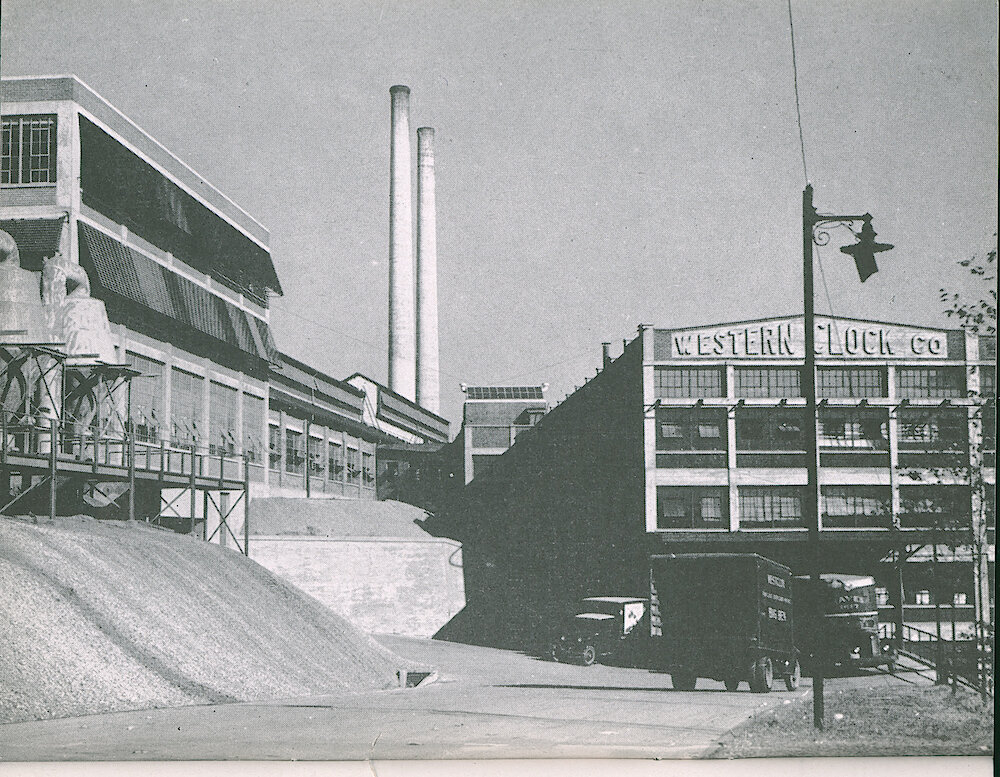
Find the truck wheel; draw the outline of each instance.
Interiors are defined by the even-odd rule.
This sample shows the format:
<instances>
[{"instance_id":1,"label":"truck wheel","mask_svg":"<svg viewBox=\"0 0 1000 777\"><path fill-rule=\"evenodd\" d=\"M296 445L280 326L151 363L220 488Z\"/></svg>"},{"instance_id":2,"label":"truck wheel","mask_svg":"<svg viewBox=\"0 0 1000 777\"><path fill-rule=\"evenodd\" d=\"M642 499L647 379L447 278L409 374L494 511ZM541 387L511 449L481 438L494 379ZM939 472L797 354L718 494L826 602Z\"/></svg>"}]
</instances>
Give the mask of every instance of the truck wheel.
<instances>
[{"instance_id":1,"label":"truck wheel","mask_svg":"<svg viewBox=\"0 0 1000 777\"><path fill-rule=\"evenodd\" d=\"M725 686L728 691L737 691L739 687L741 681L738 676L732 676L724 679Z\"/></svg>"},{"instance_id":2,"label":"truck wheel","mask_svg":"<svg viewBox=\"0 0 1000 777\"><path fill-rule=\"evenodd\" d=\"M580 657L583 665L590 666L597 662L597 653L595 647L592 645L586 645Z\"/></svg>"},{"instance_id":3,"label":"truck wheel","mask_svg":"<svg viewBox=\"0 0 1000 777\"><path fill-rule=\"evenodd\" d=\"M801 668L799 662L795 660L790 674L785 677L785 683L788 691L793 691L799 688L801 677Z\"/></svg>"},{"instance_id":4,"label":"truck wheel","mask_svg":"<svg viewBox=\"0 0 1000 777\"><path fill-rule=\"evenodd\" d=\"M750 686L751 691L758 693L765 693L771 690L773 683L773 667L769 658L765 656L757 659L754 663L751 671Z\"/></svg>"},{"instance_id":5,"label":"truck wheel","mask_svg":"<svg viewBox=\"0 0 1000 777\"><path fill-rule=\"evenodd\" d=\"M691 691L695 690L697 682L697 677L694 673L687 670L678 670L671 673L671 682L674 689L682 691Z\"/></svg>"}]
</instances>

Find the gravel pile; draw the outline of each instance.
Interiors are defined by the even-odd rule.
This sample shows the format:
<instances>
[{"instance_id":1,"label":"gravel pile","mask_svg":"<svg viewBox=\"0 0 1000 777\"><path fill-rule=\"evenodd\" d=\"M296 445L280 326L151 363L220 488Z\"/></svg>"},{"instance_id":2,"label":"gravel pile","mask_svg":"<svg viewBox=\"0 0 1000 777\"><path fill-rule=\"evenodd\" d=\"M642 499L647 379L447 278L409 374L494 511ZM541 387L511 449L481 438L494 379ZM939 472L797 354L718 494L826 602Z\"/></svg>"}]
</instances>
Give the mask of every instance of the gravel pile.
<instances>
[{"instance_id":1,"label":"gravel pile","mask_svg":"<svg viewBox=\"0 0 1000 777\"><path fill-rule=\"evenodd\" d=\"M397 684L397 670L413 668L315 600L234 551L138 523L100 522L82 516L51 521L0 518L0 723L119 710L234 701L254 701L343 691L388 688Z\"/></svg>"}]
</instances>

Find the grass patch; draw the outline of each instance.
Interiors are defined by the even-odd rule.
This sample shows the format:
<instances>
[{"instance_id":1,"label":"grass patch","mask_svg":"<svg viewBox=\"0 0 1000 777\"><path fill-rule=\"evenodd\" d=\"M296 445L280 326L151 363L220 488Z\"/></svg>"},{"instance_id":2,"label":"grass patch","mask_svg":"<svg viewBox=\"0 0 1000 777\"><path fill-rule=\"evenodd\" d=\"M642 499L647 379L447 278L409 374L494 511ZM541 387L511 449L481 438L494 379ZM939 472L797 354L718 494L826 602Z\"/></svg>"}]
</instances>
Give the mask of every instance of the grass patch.
<instances>
[{"instance_id":1,"label":"grass patch","mask_svg":"<svg viewBox=\"0 0 1000 777\"><path fill-rule=\"evenodd\" d=\"M992 755L994 736L993 704L983 702L978 695L961 688L954 694L945 686L926 687L877 687L828 690L826 694L825 730L818 732L812 725L812 696L766 710L727 734L710 758L832 756L877 756Z\"/></svg>"}]
</instances>

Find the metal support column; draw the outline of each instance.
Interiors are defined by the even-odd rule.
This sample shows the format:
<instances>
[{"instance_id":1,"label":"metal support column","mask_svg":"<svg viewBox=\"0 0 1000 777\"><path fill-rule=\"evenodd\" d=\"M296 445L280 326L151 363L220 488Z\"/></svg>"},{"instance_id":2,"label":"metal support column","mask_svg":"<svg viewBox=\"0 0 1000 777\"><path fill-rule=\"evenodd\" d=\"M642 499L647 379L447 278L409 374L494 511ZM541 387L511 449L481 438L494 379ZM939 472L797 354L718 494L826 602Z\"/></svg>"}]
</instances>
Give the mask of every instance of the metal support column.
<instances>
[{"instance_id":1,"label":"metal support column","mask_svg":"<svg viewBox=\"0 0 1000 777\"><path fill-rule=\"evenodd\" d=\"M250 512L250 489L249 460L245 455L243 460L244 474L244 554L249 558Z\"/></svg>"},{"instance_id":2,"label":"metal support column","mask_svg":"<svg viewBox=\"0 0 1000 777\"><path fill-rule=\"evenodd\" d=\"M58 419L54 417L50 419L50 439L49 462L49 511L50 519L54 520L56 513L56 498L57 487L56 476L57 468L58 428Z\"/></svg>"},{"instance_id":3,"label":"metal support column","mask_svg":"<svg viewBox=\"0 0 1000 777\"><path fill-rule=\"evenodd\" d=\"M195 445L193 442L190 447L190 454L191 458L190 465L189 481L190 497L190 535L195 536L197 506L196 497L196 488Z\"/></svg>"}]
</instances>

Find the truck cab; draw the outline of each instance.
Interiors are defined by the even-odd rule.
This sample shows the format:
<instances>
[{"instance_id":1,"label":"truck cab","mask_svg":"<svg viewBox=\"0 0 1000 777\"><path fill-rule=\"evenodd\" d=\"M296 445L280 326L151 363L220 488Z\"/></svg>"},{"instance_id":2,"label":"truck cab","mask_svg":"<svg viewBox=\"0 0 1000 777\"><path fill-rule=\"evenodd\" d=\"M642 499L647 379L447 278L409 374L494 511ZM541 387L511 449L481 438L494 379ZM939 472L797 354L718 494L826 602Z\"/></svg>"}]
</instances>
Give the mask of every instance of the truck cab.
<instances>
[{"instance_id":1,"label":"truck cab","mask_svg":"<svg viewBox=\"0 0 1000 777\"><path fill-rule=\"evenodd\" d=\"M648 599L638 597L597 596L584 598L576 608L575 614L563 620L554 633L547 652L553 660L591 665L605 658L621 656L625 652L648 631Z\"/></svg>"}]
</instances>

